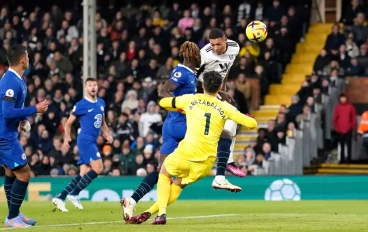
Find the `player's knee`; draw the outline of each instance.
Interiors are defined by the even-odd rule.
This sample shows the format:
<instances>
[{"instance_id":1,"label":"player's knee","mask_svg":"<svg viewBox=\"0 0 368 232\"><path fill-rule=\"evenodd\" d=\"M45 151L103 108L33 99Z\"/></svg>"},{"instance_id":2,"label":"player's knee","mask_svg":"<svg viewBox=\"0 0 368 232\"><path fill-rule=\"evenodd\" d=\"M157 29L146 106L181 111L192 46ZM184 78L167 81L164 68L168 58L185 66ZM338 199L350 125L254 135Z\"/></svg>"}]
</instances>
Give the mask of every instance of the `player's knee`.
<instances>
[{"instance_id":1,"label":"player's knee","mask_svg":"<svg viewBox=\"0 0 368 232\"><path fill-rule=\"evenodd\" d=\"M30 169L28 164L26 164L26 165L18 169L14 170L13 171L16 176L17 179L24 182L29 182L30 180Z\"/></svg>"},{"instance_id":2,"label":"player's knee","mask_svg":"<svg viewBox=\"0 0 368 232\"><path fill-rule=\"evenodd\" d=\"M233 136L232 136L231 132L227 130L223 130L221 134L220 138L225 139L232 139Z\"/></svg>"},{"instance_id":3,"label":"player's knee","mask_svg":"<svg viewBox=\"0 0 368 232\"><path fill-rule=\"evenodd\" d=\"M14 177L15 175L12 170L4 166L5 174L6 176L10 177Z\"/></svg>"},{"instance_id":4,"label":"player's knee","mask_svg":"<svg viewBox=\"0 0 368 232\"><path fill-rule=\"evenodd\" d=\"M98 175L102 173L103 169L103 165L102 165L92 168Z\"/></svg>"},{"instance_id":5,"label":"player's knee","mask_svg":"<svg viewBox=\"0 0 368 232\"><path fill-rule=\"evenodd\" d=\"M97 160L92 162L91 161L90 165L93 171L94 170L98 175L102 173L103 169L103 165L102 160Z\"/></svg>"}]
</instances>

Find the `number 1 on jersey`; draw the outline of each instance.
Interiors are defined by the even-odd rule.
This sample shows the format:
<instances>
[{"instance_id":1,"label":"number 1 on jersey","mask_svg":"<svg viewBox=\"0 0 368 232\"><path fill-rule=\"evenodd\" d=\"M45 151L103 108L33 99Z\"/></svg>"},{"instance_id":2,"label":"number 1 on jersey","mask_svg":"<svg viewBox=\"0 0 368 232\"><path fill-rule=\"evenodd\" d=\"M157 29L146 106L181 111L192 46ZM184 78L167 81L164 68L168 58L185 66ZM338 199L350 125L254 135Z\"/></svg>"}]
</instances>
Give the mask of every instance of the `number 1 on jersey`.
<instances>
[{"instance_id":1,"label":"number 1 on jersey","mask_svg":"<svg viewBox=\"0 0 368 232\"><path fill-rule=\"evenodd\" d=\"M204 115L206 118L206 122L205 126L204 135L208 135L209 134L209 130L210 124L211 114L209 113L205 113Z\"/></svg>"}]
</instances>

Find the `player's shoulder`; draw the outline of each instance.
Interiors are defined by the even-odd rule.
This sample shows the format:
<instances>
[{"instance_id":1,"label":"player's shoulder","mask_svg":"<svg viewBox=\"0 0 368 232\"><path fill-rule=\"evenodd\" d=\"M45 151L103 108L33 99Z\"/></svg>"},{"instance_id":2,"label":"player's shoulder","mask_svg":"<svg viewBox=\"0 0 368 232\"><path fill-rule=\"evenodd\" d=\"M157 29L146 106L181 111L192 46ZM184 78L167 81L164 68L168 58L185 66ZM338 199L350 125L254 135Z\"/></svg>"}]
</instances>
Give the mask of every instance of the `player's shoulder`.
<instances>
[{"instance_id":1,"label":"player's shoulder","mask_svg":"<svg viewBox=\"0 0 368 232\"><path fill-rule=\"evenodd\" d=\"M202 53L207 54L205 53L210 53L212 51L212 47L211 47L210 43L209 43L205 45L201 50Z\"/></svg>"},{"instance_id":2,"label":"player's shoulder","mask_svg":"<svg viewBox=\"0 0 368 232\"><path fill-rule=\"evenodd\" d=\"M19 91L20 87L19 83L16 78L19 78L13 72L7 71L6 71L2 77L0 81L0 90L1 94L7 93L6 94L7 96L12 97Z\"/></svg>"},{"instance_id":3,"label":"player's shoulder","mask_svg":"<svg viewBox=\"0 0 368 232\"><path fill-rule=\"evenodd\" d=\"M183 77L183 76L185 77L189 75L194 74L194 72L189 68L188 67L181 64L178 64L174 69L172 72L171 77L173 79L177 81L178 81L178 79Z\"/></svg>"},{"instance_id":4,"label":"player's shoulder","mask_svg":"<svg viewBox=\"0 0 368 232\"><path fill-rule=\"evenodd\" d=\"M240 51L240 47L238 43L232 40L228 39L227 42L228 48L225 54L228 55L238 55L239 51Z\"/></svg>"},{"instance_id":5,"label":"player's shoulder","mask_svg":"<svg viewBox=\"0 0 368 232\"><path fill-rule=\"evenodd\" d=\"M14 72L10 71L6 71L1 78L1 82L6 85L12 85L10 84L18 83L18 81L17 81L19 78Z\"/></svg>"},{"instance_id":6,"label":"player's shoulder","mask_svg":"<svg viewBox=\"0 0 368 232\"><path fill-rule=\"evenodd\" d=\"M103 99L99 97L97 97L97 102L103 105L105 105L105 103L104 99Z\"/></svg>"},{"instance_id":7,"label":"player's shoulder","mask_svg":"<svg viewBox=\"0 0 368 232\"><path fill-rule=\"evenodd\" d=\"M172 72L174 75L176 72L185 73L194 73L190 68L182 64L178 64L174 69Z\"/></svg>"},{"instance_id":8,"label":"player's shoulder","mask_svg":"<svg viewBox=\"0 0 368 232\"><path fill-rule=\"evenodd\" d=\"M79 108L87 105L88 101L84 98L82 98L82 99L75 103L74 108L78 108L77 107Z\"/></svg>"},{"instance_id":9,"label":"player's shoulder","mask_svg":"<svg viewBox=\"0 0 368 232\"><path fill-rule=\"evenodd\" d=\"M221 107L226 111L238 111L237 108L226 101L220 101Z\"/></svg>"}]
</instances>

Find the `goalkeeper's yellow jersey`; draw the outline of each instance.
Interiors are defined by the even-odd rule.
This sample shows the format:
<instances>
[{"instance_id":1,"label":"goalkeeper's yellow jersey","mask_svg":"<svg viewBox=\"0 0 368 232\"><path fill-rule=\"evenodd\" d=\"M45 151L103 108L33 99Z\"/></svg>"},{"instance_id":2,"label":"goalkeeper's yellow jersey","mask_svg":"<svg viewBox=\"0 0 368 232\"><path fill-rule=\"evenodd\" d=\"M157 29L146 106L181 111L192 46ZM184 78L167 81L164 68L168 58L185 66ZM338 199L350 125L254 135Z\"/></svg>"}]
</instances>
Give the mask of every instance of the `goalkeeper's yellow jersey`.
<instances>
[{"instance_id":1,"label":"goalkeeper's yellow jersey","mask_svg":"<svg viewBox=\"0 0 368 232\"><path fill-rule=\"evenodd\" d=\"M181 96L165 98L160 101L160 105L167 110L176 111L180 109L184 111L186 115L187 125L187 129L185 137L179 144L174 153L181 156L186 159L192 161L202 161L207 160L210 156L216 157L217 151L217 146L226 120L230 119L238 123L251 129L257 127L257 123L256 120L241 113L233 106L226 102L220 100L216 97L204 94L189 94Z\"/></svg>"}]
</instances>

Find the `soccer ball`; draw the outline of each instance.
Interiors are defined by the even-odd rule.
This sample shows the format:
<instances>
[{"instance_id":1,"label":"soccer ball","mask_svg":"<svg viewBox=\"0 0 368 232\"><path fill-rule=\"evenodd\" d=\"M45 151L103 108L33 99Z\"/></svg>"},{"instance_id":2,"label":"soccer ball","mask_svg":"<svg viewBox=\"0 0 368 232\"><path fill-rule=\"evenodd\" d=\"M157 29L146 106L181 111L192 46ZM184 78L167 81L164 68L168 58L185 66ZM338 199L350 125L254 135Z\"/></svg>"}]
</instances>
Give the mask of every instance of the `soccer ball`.
<instances>
[{"instance_id":1,"label":"soccer ball","mask_svg":"<svg viewBox=\"0 0 368 232\"><path fill-rule=\"evenodd\" d=\"M271 185L267 189L265 193L265 200L268 201L297 201L301 200L301 193L300 189L297 184L292 181L289 179L280 179L282 180L277 180L271 183Z\"/></svg>"},{"instance_id":2,"label":"soccer ball","mask_svg":"<svg viewBox=\"0 0 368 232\"><path fill-rule=\"evenodd\" d=\"M266 39L268 33L267 31L267 27L263 22L259 21L254 21L250 23L249 23L246 28L246 35L249 40L253 42L261 42Z\"/></svg>"}]
</instances>

